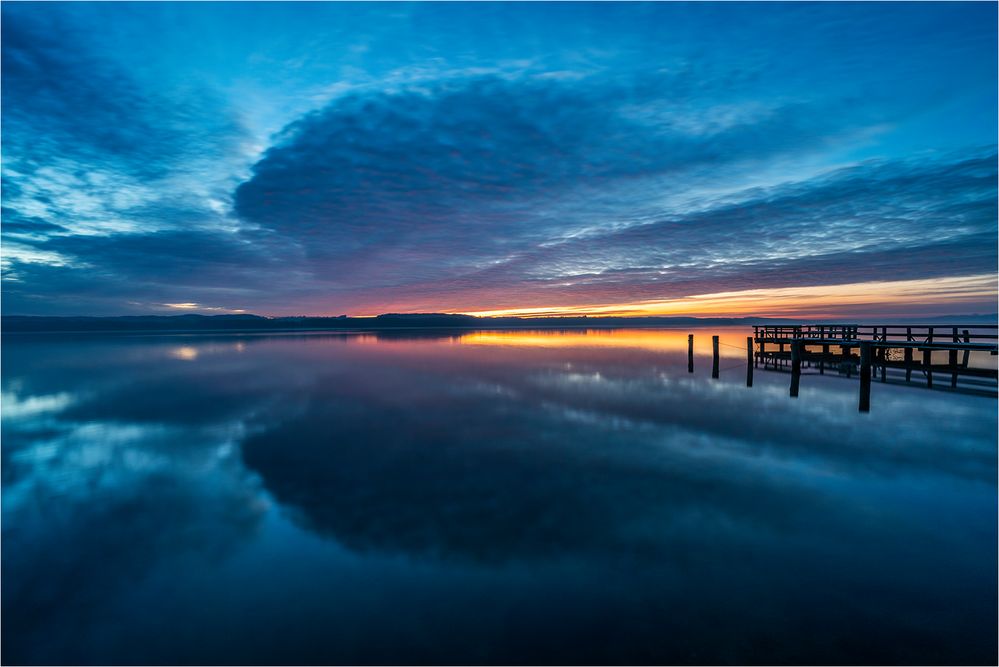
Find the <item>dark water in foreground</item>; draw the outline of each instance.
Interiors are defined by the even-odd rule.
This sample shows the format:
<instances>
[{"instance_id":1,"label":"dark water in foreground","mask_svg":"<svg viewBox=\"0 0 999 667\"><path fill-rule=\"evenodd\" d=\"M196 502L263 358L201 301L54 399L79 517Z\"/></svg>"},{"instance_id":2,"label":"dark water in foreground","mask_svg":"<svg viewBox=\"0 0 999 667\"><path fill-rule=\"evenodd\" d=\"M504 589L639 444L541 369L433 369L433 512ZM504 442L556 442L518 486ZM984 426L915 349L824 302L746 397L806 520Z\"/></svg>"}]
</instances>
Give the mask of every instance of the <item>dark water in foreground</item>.
<instances>
[{"instance_id":1,"label":"dark water in foreground","mask_svg":"<svg viewBox=\"0 0 999 667\"><path fill-rule=\"evenodd\" d=\"M710 380L710 331L697 331L697 372L686 373L686 331L480 333L421 337L340 335L117 336L4 342L2 395L2 655L4 663L895 663L996 663L996 561L996 399L874 383L872 414L857 413L857 380L806 375L797 400L788 399L788 375L757 370L753 389L745 388L745 330L724 332L721 380Z\"/></svg>"}]
</instances>

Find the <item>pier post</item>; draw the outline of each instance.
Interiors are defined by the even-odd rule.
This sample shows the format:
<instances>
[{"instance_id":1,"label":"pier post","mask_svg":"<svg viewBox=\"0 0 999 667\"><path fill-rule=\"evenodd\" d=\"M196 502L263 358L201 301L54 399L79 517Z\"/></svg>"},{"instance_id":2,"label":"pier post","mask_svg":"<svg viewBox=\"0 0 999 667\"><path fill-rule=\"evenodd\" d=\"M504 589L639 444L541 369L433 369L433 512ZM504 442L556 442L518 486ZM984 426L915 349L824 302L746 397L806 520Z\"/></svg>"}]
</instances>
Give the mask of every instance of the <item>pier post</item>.
<instances>
[{"instance_id":1,"label":"pier post","mask_svg":"<svg viewBox=\"0 0 999 667\"><path fill-rule=\"evenodd\" d=\"M753 387L753 374L754 370L753 357L753 337L747 337L747 377L746 381L747 387Z\"/></svg>"},{"instance_id":2,"label":"pier post","mask_svg":"<svg viewBox=\"0 0 999 667\"><path fill-rule=\"evenodd\" d=\"M957 349L949 350L949 357L948 362L952 372L951 383L951 388L956 388L958 379L957 367L958 361L958 353ZM960 342L958 335L958 330L955 326L952 330L953 342L956 343Z\"/></svg>"},{"instance_id":3,"label":"pier post","mask_svg":"<svg viewBox=\"0 0 999 667\"><path fill-rule=\"evenodd\" d=\"M694 373L694 353L693 348L694 342L694 338L693 334L688 334L688 373Z\"/></svg>"},{"instance_id":4,"label":"pier post","mask_svg":"<svg viewBox=\"0 0 999 667\"><path fill-rule=\"evenodd\" d=\"M968 368L969 364L970 354L970 350L966 349L963 353L962 364L961 364L963 368ZM970 337L969 330L965 329L963 332L963 343L970 343Z\"/></svg>"},{"instance_id":5,"label":"pier post","mask_svg":"<svg viewBox=\"0 0 999 667\"><path fill-rule=\"evenodd\" d=\"M871 343L863 340L860 344L860 385L859 412L870 412L871 371Z\"/></svg>"},{"instance_id":6,"label":"pier post","mask_svg":"<svg viewBox=\"0 0 999 667\"><path fill-rule=\"evenodd\" d=\"M923 360L927 378L927 387L932 388L932 349L927 349L923 351ZM933 327L930 327L927 339L927 343L933 344Z\"/></svg>"},{"instance_id":7,"label":"pier post","mask_svg":"<svg viewBox=\"0 0 999 667\"><path fill-rule=\"evenodd\" d=\"M712 378L716 380L719 376L719 336L715 334L712 338L713 357L712 374Z\"/></svg>"},{"instance_id":8,"label":"pier post","mask_svg":"<svg viewBox=\"0 0 999 667\"><path fill-rule=\"evenodd\" d=\"M904 359L906 371L906 380L908 383L911 379L913 356L912 348L908 347L904 349ZM913 342L911 327L907 327L906 332L906 342Z\"/></svg>"},{"instance_id":9,"label":"pier post","mask_svg":"<svg viewBox=\"0 0 999 667\"><path fill-rule=\"evenodd\" d=\"M791 369L792 373L790 389L790 397L798 397L801 370L802 342L798 339L793 339L791 343Z\"/></svg>"}]
</instances>

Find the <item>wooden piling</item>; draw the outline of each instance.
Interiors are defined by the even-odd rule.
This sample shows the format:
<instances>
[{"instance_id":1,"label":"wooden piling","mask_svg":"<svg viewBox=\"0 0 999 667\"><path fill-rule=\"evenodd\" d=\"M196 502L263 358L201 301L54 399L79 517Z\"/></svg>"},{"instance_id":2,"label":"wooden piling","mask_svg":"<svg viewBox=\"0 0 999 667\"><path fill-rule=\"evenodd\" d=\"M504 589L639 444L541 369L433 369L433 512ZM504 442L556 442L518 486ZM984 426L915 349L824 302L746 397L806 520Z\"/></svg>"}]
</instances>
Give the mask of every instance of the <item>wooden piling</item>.
<instances>
[{"instance_id":1,"label":"wooden piling","mask_svg":"<svg viewBox=\"0 0 999 667\"><path fill-rule=\"evenodd\" d=\"M927 387L932 389L932 350L928 348L923 350L923 359L927 380ZM927 343L933 344L933 334L934 330L931 326L928 331Z\"/></svg>"},{"instance_id":2,"label":"wooden piling","mask_svg":"<svg viewBox=\"0 0 999 667\"><path fill-rule=\"evenodd\" d=\"M712 374L712 378L716 380L719 376L719 336L715 335L712 338L713 357Z\"/></svg>"},{"instance_id":3,"label":"wooden piling","mask_svg":"<svg viewBox=\"0 0 999 667\"><path fill-rule=\"evenodd\" d=\"M753 387L753 373L754 369L753 358L753 337L747 337L747 377L746 381L747 387Z\"/></svg>"},{"instance_id":4,"label":"wooden piling","mask_svg":"<svg viewBox=\"0 0 999 667\"><path fill-rule=\"evenodd\" d=\"M870 412L871 371L871 343L863 340L860 344L860 385L859 412Z\"/></svg>"},{"instance_id":5,"label":"wooden piling","mask_svg":"<svg viewBox=\"0 0 999 667\"><path fill-rule=\"evenodd\" d=\"M799 388L801 371L802 343L799 339L794 339L791 343L791 369L792 375L791 379L790 392L790 397L797 397L799 393Z\"/></svg>"},{"instance_id":6,"label":"wooden piling","mask_svg":"<svg viewBox=\"0 0 999 667\"><path fill-rule=\"evenodd\" d=\"M963 353L962 364L962 368L968 368L969 364L970 356L970 350L965 349ZM970 343L970 335L968 329L963 330L964 343Z\"/></svg>"},{"instance_id":7,"label":"wooden piling","mask_svg":"<svg viewBox=\"0 0 999 667\"><path fill-rule=\"evenodd\" d=\"M906 381L909 382L911 378L913 358L913 353L911 348L907 347L904 351L904 358L906 373ZM912 332L911 327L906 327L906 341L909 342L913 341Z\"/></svg>"},{"instance_id":8,"label":"wooden piling","mask_svg":"<svg viewBox=\"0 0 999 667\"><path fill-rule=\"evenodd\" d=\"M956 389L958 380L957 366L958 362L958 351L955 349L949 351L948 363L952 372L951 381L951 387ZM953 343L960 343L957 326L952 329Z\"/></svg>"},{"instance_id":9,"label":"wooden piling","mask_svg":"<svg viewBox=\"0 0 999 667\"><path fill-rule=\"evenodd\" d=\"M688 373L694 373L694 338L693 334L688 334Z\"/></svg>"}]
</instances>

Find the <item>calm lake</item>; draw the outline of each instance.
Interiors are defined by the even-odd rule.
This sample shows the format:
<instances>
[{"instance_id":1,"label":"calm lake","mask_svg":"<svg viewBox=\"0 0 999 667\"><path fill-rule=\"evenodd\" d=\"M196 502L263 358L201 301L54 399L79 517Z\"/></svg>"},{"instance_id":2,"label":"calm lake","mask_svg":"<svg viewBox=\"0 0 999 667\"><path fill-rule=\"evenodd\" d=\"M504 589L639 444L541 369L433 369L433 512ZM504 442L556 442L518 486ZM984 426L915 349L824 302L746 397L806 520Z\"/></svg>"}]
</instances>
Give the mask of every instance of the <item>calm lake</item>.
<instances>
[{"instance_id":1,"label":"calm lake","mask_svg":"<svg viewBox=\"0 0 999 667\"><path fill-rule=\"evenodd\" d=\"M756 369L753 388L745 387L746 330L644 330L518 332L53 336L3 340L2 421L2 657L4 663L148 663L995 663L997 659L997 402L993 397L874 382L871 414L857 413L857 378L805 374L797 400L788 397L789 374ZM711 333L722 334L721 377L711 380ZM687 373L687 332L695 332L695 373Z\"/></svg>"}]
</instances>

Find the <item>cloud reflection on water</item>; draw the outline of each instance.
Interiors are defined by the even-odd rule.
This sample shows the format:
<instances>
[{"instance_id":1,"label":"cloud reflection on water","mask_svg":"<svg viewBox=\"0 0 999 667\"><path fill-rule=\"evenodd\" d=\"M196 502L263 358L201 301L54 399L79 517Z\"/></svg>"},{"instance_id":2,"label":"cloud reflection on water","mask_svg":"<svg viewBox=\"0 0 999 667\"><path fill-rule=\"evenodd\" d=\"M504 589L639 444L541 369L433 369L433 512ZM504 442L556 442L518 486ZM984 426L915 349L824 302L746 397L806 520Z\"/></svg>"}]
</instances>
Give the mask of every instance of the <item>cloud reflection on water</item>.
<instances>
[{"instance_id":1,"label":"cloud reflection on water","mask_svg":"<svg viewBox=\"0 0 999 667\"><path fill-rule=\"evenodd\" d=\"M787 398L787 375L758 372L753 389L743 387L743 368L732 368L711 382L702 356L693 375L686 373L686 331L612 334L449 334L119 337L5 344L3 421L4 617L5 658L112 661L107 647L65 629L74 623L95 623L147 576L186 578L180 562L194 557L200 570L226 569L233 555L265 548L260 526L271 516L344 547L375 573L382 558L400 557L433 570L439 587L470 570L491 574L496 605L572 589L575 604L633 647L624 653L636 661L686 660L753 662L752 645L776 623L796 641L757 655L799 661L827 642L843 642L830 655L892 661L982 657L994 650L994 601L995 577L995 414L992 400L877 384L878 413L855 413L856 383L808 376L797 401ZM446 623L468 624L467 636L508 658L522 633L502 640L489 620L451 593L434 613ZM549 655L534 641L520 647L521 654L567 660L607 649L597 632ZM579 636L582 621L564 608L548 620L548 636ZM419 653L432 662L461 655L483 658L451 640L452 653ZM277 642L299 660L332 658ZM732 636L725 647L712 648L712 626ZM226 655L242 655L221 636L212 639ZM385 631L368 626L351 630L360 638ZM171 349L195 349L189 360L172 358ZM335 657L364 662L361 648ZM344 606L361 593L340 588ZM385 662L417 654L386 654ZM53 648L38 648L49 634Z\"/></svg>"}]
</instances>

